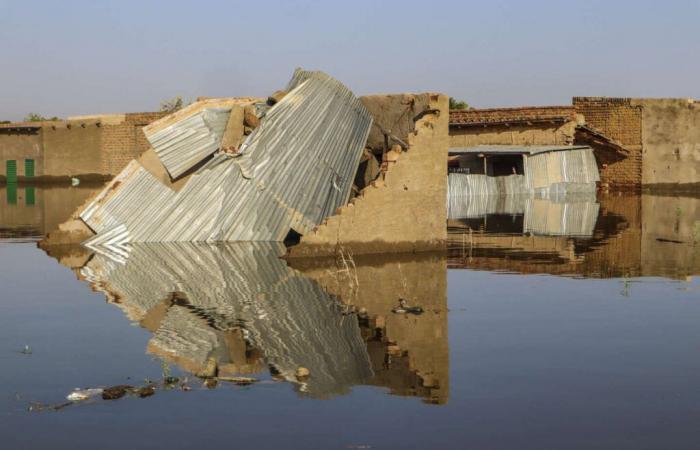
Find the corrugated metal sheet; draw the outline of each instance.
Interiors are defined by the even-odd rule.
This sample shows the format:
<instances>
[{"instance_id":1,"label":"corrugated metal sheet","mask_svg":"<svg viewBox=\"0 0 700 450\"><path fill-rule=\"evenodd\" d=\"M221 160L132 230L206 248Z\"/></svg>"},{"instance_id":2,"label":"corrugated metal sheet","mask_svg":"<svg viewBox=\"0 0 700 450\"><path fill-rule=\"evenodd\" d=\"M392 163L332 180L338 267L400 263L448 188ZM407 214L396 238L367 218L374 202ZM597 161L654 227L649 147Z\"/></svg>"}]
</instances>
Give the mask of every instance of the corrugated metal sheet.
<instances>
[{"instance_id":1,"label":"corrugated metal sheet","mask_svg":"<svg viewBox=\"0 0 700 450\"><path fill-rule=\"evenodd\" d=\"M231 110L231 108L218 108L203 109L161 130L151 134L146 133L146 137L172 178L177 178L189 170L205 158L219 149Z\"/></svg>"},{"instance_id":2,"label":"corrugated metal sheet","mask_svg":"<svg viewBox=\"0 0 700 450\"><path fill-rule=\"evenodd\" d=\"M140 321L155 309L165 308L163 319L159 322L148 345L149 350L179 362L187 362L189 367L204 366L209 358L214 358L220 367L242 363L231 359L227 346L227 332L240 329L249 346L261 352L264 368L273 367L284 377L299 386L299 391L315 397L327 397L347 392L352 385L361 383L373 375L372 367L356 316L345 314L344 305L323 290L317 283L288 267L280 257L285 250L283 245L276 243L234 243L222 244L174 243L133 243L128 257L113 259L106 254L96 254L81 271L95 289L103 292L134 321ZM297 367L307 367L313 376L301 384L294 378ZM164 299L179 299L164 305Z\"/></svg>"},{"instance_id":3,"label":"corrugated metal sheet","mask_svg":"<svg viewBox=\"0 0 700 450\"><path fill-rule=\"evenodd\" d=\"M124 224L131 242L212 241L282 241L291 228L305 234L348 200L353 178L373 120L368 112L355 96L338 81L323 73L314 72L268 111L261 123L243 144L237 156L219 153L196 172L179 192L172 192L134 160L81 214L81 218L98 234Z\"/></svg>"},{"instance_id":4,"label":"corrugated metal sheet","mask_svg":"<svg viewBox=\"0 0 700 450\"><path fill-rule=\"evenodd\" d=\"M525 160L525 186L527 191L534 192L547 192L555 185L554 189L560 192L570 186L573 191L596 191L596 182L600 181L597 165L592 150L588 147L582 149L558 152L549 152L527 156Z\"/></svg>"},{"instance_id":5,"label":"corrugated metal sheet","mask_svg":"<svg viewBox=\"0 0 700 450\"><path fill-rule=\"evenodd\" d=\"M569 152L573 150L581 150L590 149L590 147L581 145L577 146L551 145L477 145L479 146L461 147L453 147L449 148L449 154L457 155L460 154L471 154L500 155L522 154L526 155L531 154L536 154L550 152Z\"/></svg>"}]
</instances>

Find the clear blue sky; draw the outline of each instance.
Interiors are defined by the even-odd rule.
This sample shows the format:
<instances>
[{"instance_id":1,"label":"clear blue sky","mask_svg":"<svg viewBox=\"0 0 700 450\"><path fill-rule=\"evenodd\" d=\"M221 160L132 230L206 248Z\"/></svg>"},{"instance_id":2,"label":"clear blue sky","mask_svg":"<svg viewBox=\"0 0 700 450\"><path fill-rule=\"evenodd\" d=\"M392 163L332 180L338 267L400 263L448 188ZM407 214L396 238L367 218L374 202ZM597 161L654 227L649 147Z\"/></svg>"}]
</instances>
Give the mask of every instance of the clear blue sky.
<instances>
[{"instance_id":1,"label":"clear blue sky","mask_svg":"<svg viewBox=\"0 0 700 450\"><path fill-rule=\"evenodd\" d=\"M283 86L296 66L324 70L347 84L357 94L415 91L442 91L478 107L565 104L575 95L700 97L700 0L676 1L582 1L441 1L437 0L403 1L177 1L80 1L0 0L0 119L21 119L28 111L60 116L94 113L156 110L163 99L173 97L265 95Z\"/></svg>"}]
</instances>

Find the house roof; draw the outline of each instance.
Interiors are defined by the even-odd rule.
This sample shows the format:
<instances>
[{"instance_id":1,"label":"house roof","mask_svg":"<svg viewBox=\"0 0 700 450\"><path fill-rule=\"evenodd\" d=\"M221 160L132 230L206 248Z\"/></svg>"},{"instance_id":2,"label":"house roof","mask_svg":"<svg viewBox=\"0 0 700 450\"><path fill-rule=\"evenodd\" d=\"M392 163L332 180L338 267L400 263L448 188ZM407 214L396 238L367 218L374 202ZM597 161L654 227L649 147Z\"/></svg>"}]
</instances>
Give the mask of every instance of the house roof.
<instances>
[{"instance_id":1,"label":"house roof","mask_svg":"<svg viewBox=\"0 0 700 450\"><path fill-rule=\"evenodd\" d=\"M605 151L609 153L614 157L621 158L626 158L629 154L629 150L622 145L622 144L589 125L580 125L576 127L575 134L576 141L590 145L595 147L597 151Z\"/></svg>"},{"instance_id":2,"label":"house roof","mask_svg":"<svg viewBox=\"0 0 700 450\"><path fill-rule=\"evenodd\" d=\"M562 123L571 121L576 119L576 113L573 106L546 106L544 107L527 107L505 108L481 109L455 110L450 110L450 127L458 127L501 125L541 123Z\"/></svg>"},{"instance_id":3,"label":"house roof","mask_svg":"<svg viewBox=\"0 0 700 450\"><path fill-rule=\"evenodd\" d=\"M449 155L476 154L492 155L496 154L503 155L521 155L526 154L530 155L548 152L577 150L590 149L588 145L575 145L565 146L561 145L557 146L553 145L531 145L526 146L522 145L518 146L508 145L481 145L469 147L455 147L449 148Z\"/></svg>"}]
</instances>

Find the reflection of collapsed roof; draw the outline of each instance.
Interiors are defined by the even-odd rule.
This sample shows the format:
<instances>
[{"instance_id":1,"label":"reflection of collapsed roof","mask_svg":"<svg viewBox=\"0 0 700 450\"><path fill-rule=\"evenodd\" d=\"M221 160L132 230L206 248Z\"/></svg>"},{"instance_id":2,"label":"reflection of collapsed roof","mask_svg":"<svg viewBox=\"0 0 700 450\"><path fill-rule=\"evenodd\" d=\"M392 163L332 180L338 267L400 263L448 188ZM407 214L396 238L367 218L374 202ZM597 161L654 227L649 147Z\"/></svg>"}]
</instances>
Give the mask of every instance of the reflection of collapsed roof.
<instances>
[{"instance_id":1,"label":"reflection of collapsed roof","mask_svg":"<svg viewBox=\"0 0 700 450\"><path fill-rule=\"evenodd\" d=\"M233 154L220 149L232 108L212 107L179 114L176 121L155 131L153 125L144 131L159 159L173 180L185 176L190 177L179 191L175 191L158 179L137 160L132 161L80 214L80 218L97 234L86 243L96 249L106 246L117 251L127 242L213 241L282 241L291 229L303 234L312 229L348 201L354 175L370 130L372 118L360 101L340 82L323 73L297 70L288 86L289 92L270 108L264 104L255 104L260 123Z\"/></svg>"},{"instance_id":2,"label":"reflection of collapsed roof","mask_svg":"<svg viewBox=\"0 0 700 450\"><path fill-rule=\"evenodd\" d=\"M110 298L118 299L117 303L131 318L147 324L154 334L149 344L149 351L175 360L186 368L204 367L211 357L216 361L220 371L230 366L232 372L238 372L245 361L235 360L234 335L242 336L250 347L259 350L265 363L288 381L298 384L301 391L315 397L325 397L346 393L351 387L372 377L373 373L366 346L360 334L357 317L353 314L344 314L345 307L326 292L315 282L290 268L279 257L285 251L282 243L254 243L205 244L191 243L131 243L129 257L124 261L115 260L107 254L96 254L80 272L97 289L102 291ZM313 376L299 385L294 373L300 367L308 368Z\"/></svg>"}]
</instances>

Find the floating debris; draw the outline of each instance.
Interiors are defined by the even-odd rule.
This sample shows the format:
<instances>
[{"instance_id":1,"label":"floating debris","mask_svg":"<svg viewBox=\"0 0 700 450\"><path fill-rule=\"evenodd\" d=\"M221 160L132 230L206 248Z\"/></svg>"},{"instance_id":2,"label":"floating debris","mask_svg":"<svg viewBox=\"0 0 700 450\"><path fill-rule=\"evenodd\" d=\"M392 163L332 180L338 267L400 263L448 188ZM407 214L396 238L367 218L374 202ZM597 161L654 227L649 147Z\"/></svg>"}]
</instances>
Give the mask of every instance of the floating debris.
<instances>
[{"instance_id":1,"label":"floating debris","mask_svg":"<svg viewBox=\"0 0 700 450\"><path fill-rule=\"evenodd\" d=\"M259 380L255 378L247 377L224 377L218 376L220 377L216 377L216 380L220 381L233 383L241 386L250 385L258 382Z\"/></svg>"},{"instance_id":2,"label":"floating debris","mask_svg":"<svg viewBox=\"0 0 700 450\"><path fill-rule=\"evenodd\" d=\"M120 385L108 388L105 388L102 393L102 400L114 400L119 399L123 397L130 391L134 389L132 386L126 385Z\"/></svg>"},{"instance_id":3,"label":"floating debris","mask_svg":"<svg viewBox=\"0 0 700 450\"><path fill-rule=\"evenodd\" d=\"M407 300L400 298L399 301L399 306L392 309L392 312L396 314L410 314L419 315L424 312L423 308L419 306L412 306L414 307L409 306Z\"/></svg>"},{"instance_id":4,"label":"floating debris","mask_svg":"<svg viewBox=\"0 0 700 450\"><path fill-rule=\"evenodd\" d=\"M96 398L102 396L104 389L100 388L82 389L77 388L67 396L66 399L72 402L80 402Z\"/></svg>"},{"instance_id":5,"label":"floating debris","mask_svg":"<svg viewBox=\"0 0 700 450\"><path fill-rule=\"evenodd\" d=\"M309 377L310 375L310 370L304 367L298 367L295 373L295 377L299 380L303 380Z\"/></svg>"}]
</instances>

